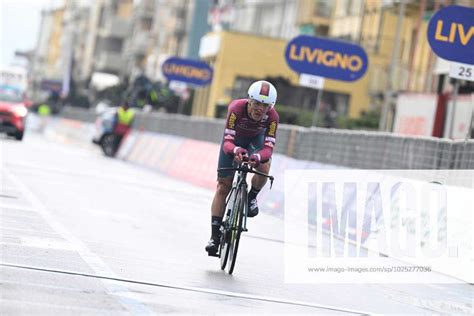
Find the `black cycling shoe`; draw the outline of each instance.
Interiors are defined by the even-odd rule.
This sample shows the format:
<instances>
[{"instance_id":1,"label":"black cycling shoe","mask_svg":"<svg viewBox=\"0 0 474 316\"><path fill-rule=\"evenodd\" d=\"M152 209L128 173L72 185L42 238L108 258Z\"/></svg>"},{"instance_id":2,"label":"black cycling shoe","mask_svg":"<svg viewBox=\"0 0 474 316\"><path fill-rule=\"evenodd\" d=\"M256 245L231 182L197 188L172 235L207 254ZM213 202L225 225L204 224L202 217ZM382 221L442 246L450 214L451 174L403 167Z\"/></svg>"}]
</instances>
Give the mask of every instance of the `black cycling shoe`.
<instances>
[{"instance_id":1,"label":"black cycling shoe","mask_svg":"<svg viewBox=\"0 0 474 316\"><path fill-rule=\"evenodd\" d=\"M205 248L205 249L209 256L212 256L217 257L218 255L218 251L220 242L220 238L218 238L214 239L212 236Z\"/></svg>"},{"instance_id":2,"label":"black cycling shoe","mask_svg":"<svg viewBox=\"0 0 474 316\"><path fill-rule=\"evenodd\" d=\"M251 200L249 200L248 211L247 217L254 217L258 215L259 211L258 205L257 203L257 199L255 198Z\"/></svg>"}]
</instances>

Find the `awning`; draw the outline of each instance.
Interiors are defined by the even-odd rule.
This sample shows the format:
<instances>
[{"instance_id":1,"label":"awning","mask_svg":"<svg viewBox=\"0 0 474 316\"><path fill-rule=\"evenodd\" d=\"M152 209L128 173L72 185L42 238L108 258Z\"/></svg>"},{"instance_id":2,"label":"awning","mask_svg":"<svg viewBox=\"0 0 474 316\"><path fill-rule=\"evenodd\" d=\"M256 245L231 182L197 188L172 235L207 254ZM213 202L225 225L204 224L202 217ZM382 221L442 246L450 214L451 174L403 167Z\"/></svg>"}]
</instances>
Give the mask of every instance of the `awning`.
<instances>
[{"instance_id":1,"label":"awning","mask_svg":"<svg viewBox=\"0 0 474 316\"><path fill-rule=\"evenodd\" d=\"M105 89L119 84L121 79L117 76L112 74L98 72L94 72L92 76L90 84L90 87L95 89L96 90L100 91Z\"/></svg>"}]
</instances>

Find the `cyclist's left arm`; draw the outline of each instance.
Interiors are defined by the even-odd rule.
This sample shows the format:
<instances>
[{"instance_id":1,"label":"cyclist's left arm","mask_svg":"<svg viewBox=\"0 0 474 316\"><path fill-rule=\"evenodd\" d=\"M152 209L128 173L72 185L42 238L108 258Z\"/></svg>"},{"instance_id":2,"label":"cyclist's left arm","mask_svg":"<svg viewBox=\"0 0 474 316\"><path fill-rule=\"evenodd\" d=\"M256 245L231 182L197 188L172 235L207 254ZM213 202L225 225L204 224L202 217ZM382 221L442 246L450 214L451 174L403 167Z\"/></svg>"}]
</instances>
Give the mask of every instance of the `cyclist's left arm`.
<instances>
[{"instance_id":1,"label":"cyclist's left arm","mask_svg":"<svg viewBox=\"0 0 474 316\"><path fill-rule=\"evenodd\" d=\"M261 150L257 152L258 157L259 155L260 161L266 162L272 157L273 149L276 143L277 129L279 122L279 117L276 111L272 111L269 116L268 121L269 123L264 136L264 146Z\"/></svg>"}]
</instances>

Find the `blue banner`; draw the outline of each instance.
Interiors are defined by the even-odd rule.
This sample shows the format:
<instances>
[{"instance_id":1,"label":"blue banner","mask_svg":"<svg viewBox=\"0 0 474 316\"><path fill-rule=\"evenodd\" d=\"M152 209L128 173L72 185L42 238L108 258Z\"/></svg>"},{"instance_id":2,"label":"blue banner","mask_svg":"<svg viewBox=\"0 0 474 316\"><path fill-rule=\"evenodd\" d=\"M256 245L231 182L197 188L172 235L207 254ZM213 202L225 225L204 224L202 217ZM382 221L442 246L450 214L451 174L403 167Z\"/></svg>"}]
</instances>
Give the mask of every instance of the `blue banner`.
<instances>
[{"instance_id":1,"label":"blue banner","mask_svg":"<svg viewBox=\"0 0 474 316\"><path fill-rule=\"evenodd\" d=\"M368 65L368 58L362 47L351 43L342 41L303 35L301 35L291 40L287 45L285 52L285 58L289 67L296 72L309 74L337 80L348 81L354 81L360 79L366 72Z\"/></svg>"},{"instance_id":2,"label":"blue banner","mask_svg":"<svg viewBox=\"0 0 474 316\"><path fill-rule=\"evenodd\" d=\"M474 65L474 8L451 5L440 10L435 13L430 20L427 33L429 43L435 54L442 58L452 61Z\"/></svg>"},{"instance_id":3,"label":"blue banner","mask_svg":"<svg viewBox=\"0 0 474 316\"><path fill-rule=\"evenodd\" d=\"M59 93L61 90L62 86L62 82L58 80L53 80L45 79L40 82L40 86L42 90L51 91Z\"/></svg>"},{"instance_id":4,"label":"blue banner","mask_svg":"<svg viewBox=\"0 0 474 316\"><path fill-rule=\"evenodd\" d=\"M162 71L165 77L170 81L178 81L187 83L199 86L204 86L209 84L212 82L213 72L212 68L204 62L195 60L178 58L176 57L171 57L164 62L162 66Z\"/></svg>"}]
</instances>

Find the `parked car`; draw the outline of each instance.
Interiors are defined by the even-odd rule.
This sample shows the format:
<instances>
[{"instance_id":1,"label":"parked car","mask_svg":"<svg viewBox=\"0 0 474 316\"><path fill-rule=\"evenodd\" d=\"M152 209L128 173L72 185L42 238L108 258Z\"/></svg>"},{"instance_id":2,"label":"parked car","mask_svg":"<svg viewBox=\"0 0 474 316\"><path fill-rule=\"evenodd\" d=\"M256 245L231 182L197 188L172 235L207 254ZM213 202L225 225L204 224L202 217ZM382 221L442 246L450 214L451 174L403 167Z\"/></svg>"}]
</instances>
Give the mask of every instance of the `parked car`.
<instances>
[{"instance_id":1,"label":"parked car","mask_svg":"<svg viewBox=\"0 0 474 316\"><path fill-rule=\"evenodd\" d=\"M5 133L9 136L14 136L17 140L22 141L25 129L25 121L28 111L26 106L28 102L24 100L21 93L17 89L6 86L0 86L0 132Z\"/></svg>"}]
</instances>

